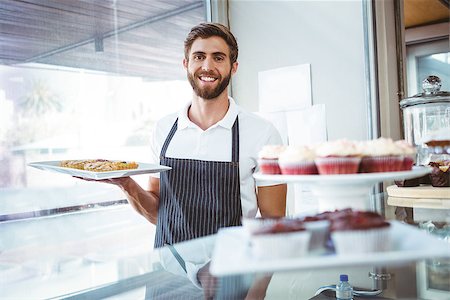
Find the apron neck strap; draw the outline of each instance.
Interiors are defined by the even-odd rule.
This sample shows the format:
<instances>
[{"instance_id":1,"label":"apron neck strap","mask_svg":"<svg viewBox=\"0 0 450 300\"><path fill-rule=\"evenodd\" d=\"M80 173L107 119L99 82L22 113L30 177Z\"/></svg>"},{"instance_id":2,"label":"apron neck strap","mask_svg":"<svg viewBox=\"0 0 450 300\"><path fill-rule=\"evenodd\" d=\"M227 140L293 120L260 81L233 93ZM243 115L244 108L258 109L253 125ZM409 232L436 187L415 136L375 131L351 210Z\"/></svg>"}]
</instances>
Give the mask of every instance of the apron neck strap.
<instances>
[{"instance_id":1,"label":"apron neck strap","mask_svg":"<svg viewBox=\"0 0 450 300\"><path fill-rule=\"evenodd\" d=\"M233 125L232 130L232 162L239 162L239 127L238 116L236 116L236 119Z\"/></svg>"}]
</instances>

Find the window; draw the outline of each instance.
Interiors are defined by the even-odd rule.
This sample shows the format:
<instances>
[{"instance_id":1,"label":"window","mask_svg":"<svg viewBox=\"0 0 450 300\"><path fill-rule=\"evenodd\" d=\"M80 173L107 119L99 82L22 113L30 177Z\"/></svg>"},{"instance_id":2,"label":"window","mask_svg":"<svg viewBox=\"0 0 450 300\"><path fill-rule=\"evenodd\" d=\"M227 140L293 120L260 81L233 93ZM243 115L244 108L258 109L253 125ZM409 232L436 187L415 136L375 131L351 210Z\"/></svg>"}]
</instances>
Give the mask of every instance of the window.
<instances>
[{"instance_id":1,"label":"window","mask_svg":"<svg viewBox=\"0 0 450 300\"><path fill-rule=\"evenodd\" d=\"M408 89L408 96L412 96L423 92L422 87L422 81L429 76L432 75L438 76L441 80L442 85L441 90L444 91L450 91L450 73L449 69L450 59L450 52L448 38L440 40L407 45L406 49L407 51L407 67Z\"/></svg>"},{"instance_id":2,"label":"window","mask_svg":"<svg viewBox=\"0 0 450 300\"><path fill-rule=\"evenodd\" d=\"M0 215L50 208L72 206L123 199L121 192L116 188L103 184L85 182L68 176L41 171L27 166L29 162L38 161L85 158L103 158L149 162L149 143L152 127L155 121L164 115L178 109L191 96L191 90L182 67L183 41L190 28L206 19L205 1L201 0L168 0L100 1L90 0L86 1L9 1L0 3ZM148 176L136 177L139 183L146 183Z\"/></svg>"}]
</instances>

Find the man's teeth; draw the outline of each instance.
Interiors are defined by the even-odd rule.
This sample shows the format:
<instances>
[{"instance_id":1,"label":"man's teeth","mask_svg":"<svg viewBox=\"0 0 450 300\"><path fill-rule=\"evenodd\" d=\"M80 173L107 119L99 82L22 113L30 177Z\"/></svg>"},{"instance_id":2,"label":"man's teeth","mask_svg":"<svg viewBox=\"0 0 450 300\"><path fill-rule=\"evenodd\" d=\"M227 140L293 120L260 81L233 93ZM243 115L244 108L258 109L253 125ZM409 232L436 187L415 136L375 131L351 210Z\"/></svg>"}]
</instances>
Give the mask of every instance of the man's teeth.
<instances>
[{"instance_id":1,"label":"man's teeth","mask_svg":"<svg viewBox=\"0 0 450 300\"><path fill-rule=\"evenodd\" d=\"M211 82L217 80L215 78L211 77L203 77L202 75L201 79L202 81L206 81Z\"/></svg>"}]
</instances>

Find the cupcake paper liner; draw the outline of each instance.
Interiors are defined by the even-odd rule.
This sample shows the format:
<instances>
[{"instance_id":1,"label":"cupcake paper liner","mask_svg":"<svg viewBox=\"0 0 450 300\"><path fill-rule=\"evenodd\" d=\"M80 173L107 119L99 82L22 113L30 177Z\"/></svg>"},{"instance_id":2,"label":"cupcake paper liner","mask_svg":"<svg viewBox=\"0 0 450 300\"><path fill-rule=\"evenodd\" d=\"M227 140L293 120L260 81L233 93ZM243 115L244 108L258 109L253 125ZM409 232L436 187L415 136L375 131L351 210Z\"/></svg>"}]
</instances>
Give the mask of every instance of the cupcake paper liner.
<instances>
[{"instance_id":1,"label":"cupcake paper liner","mask_svg":"<svg viewBox=\"0 0 450 300\"><path fill-rule=\"evenodd\" d=\"M402 170L408 171L413 169L412 168L414 164L414 157L412 156L404 156L403 159Z\"/></svg>"},{"instance_id":2,"label":"cupcake paper liner","mask_svg":"<svg viewBox=\"0 0 450 300\"><path fill-rule=\"evenodd\" d=\"M306 162L297 162L283 163L279 163L280 169L282 174L289 175L303 175L318 174L318 171L314 161Z\"/></svg>"},{"instance_id":3,"label":"cupcake paper liner","mask_svg":"<svg viewBox=\"0 0 450 300\"><path fill-rule=\"evenodd\" d=\"M278 159L259 159L258 162L260 169L261 173L266 174L281 174L281 171L278 163Z\"/></svg>"},{"instance_id":4,"label":"cupcake paper liner","mask_svg":"<svg viewBox=\"0 0 450 300\"><path fill-rule=\"evenodd\" d=\"M320 157L315 159L315 161L319 174L352 174L358 172L359 166L361 159L360 157Z\"/></svg>"},{"instance_id":5,"label":"cupcake paper liner","mask_svg":"<svg viewBox=\"0 0 450 300\"><path fill-rule=\"evenodd\" d=\"M383 172L388 172L399 171L404 170L404 156L369 156L362 158L360 168L360 172L364 173Z\"/></svg>"},{"instance_id":6,"label":"cupcake paper liner","mask_svg":"<svg viewBox=\"0 0 450 300\"><path fill-rule=\"evenodd\" d=\"M251 238L251 250L254 257L258 259L265 259L288 258L303 256L307 254L308 250L311 233L308 231L299 231L297 232L253 235Z\"/></svg>"},{"instance_id":7,"label":"cupcake paper liner","mask_svg":"<svg viewBox=\"0 0 450 300\"><path fill-rule=\"evenodd\" d=\"M388 227L377 228L365 230L357 230L335 231L330 234L337 254L362 253L378 252L391 250L391 241L390 226Z\"/></svg>"}]
</instances>

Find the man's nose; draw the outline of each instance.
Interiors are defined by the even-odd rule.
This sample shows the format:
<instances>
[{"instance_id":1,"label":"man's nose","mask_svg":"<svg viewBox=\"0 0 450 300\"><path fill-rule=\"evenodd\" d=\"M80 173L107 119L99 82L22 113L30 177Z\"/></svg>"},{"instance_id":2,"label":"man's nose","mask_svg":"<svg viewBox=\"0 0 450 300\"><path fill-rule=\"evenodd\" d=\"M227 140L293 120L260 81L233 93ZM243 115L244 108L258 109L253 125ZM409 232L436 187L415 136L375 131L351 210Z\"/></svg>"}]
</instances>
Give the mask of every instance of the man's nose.
<instances>
[{"instance_id":1,"label":"man's nose","mask_svg":"<svg viewBox=\"0 0 450 300\"><path fill-rule=\"evenodd\" d=\"M212 70L213 68L213 62L212 58L205 58L203 61L202 66L202 70L207 71Z\"/></svg>"}]
</instances>

